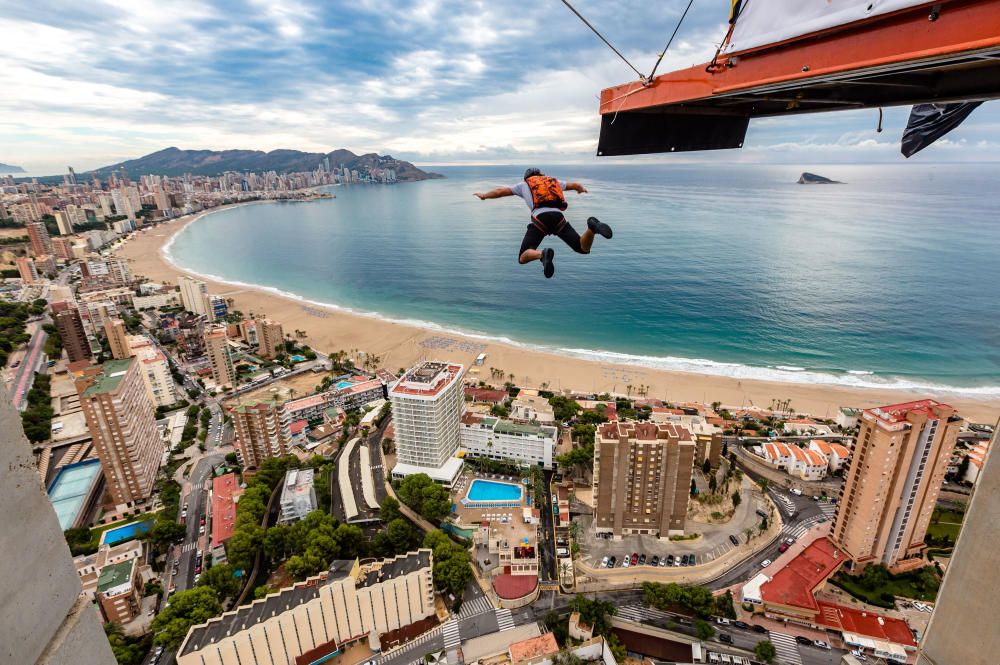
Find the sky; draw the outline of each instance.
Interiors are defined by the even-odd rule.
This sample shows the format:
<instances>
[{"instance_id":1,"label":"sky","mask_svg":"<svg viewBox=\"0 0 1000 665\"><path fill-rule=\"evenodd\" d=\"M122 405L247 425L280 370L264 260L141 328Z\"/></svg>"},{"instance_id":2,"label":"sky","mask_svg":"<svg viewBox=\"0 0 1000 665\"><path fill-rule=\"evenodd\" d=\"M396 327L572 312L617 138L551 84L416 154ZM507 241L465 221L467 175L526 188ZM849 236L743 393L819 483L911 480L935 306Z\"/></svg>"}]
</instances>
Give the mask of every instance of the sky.
<instances>
[{"instance_id":1,"label":"sky","mask_svg":"<svg viewBox=\"0 0 1000 665\"><path fill-rule=\"evenodd\" d=\"M529 5L511 0L230 0L91 0L87 2L0 0L0 162L21 166L34 176L64 172L67 164L83 171L173 146L191 149L295 149L322 152L344 147L360 153L373 151L424 164L592 161L599 129L598 96L602 88L636 78L559 0L539 0ZM786 163L899 162L898 144L907 110L889 109L882 134L876 134L877 112L870 110L753 121L744 150L662 156L656 160L727 160ZM649 70L678 20L687 0L575 0L574 4L644 72ZM729 0L696 0L659 72L708 61L724 34ZM994 161L1000 158L1000 104L999 100L978 109L963 126L917 157L925 161Z\"/></svg>"}]
</instances>

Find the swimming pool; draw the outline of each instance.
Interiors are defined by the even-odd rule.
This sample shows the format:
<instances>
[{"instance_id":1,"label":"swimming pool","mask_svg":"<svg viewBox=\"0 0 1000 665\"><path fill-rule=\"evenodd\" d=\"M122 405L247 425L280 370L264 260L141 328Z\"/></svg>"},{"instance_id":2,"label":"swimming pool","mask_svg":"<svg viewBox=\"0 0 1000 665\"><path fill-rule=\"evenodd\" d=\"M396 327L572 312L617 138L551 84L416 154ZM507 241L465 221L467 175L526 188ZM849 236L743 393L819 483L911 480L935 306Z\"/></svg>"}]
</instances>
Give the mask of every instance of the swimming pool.
<instances>
[{"instance_id":1,"label":"swimming pool","mask_svg":"<svg viewBox=\"0 0 1000 665\"><path fill-rule=\"evenodd\" d=\"M48 493L62 529L69 529L75 525L95 489L101 474L101 465L99 460L92 459L65 466L59 470L48 489Z\"/></svg>"},{"instance_id":2,"label":"swimming pool","mask_svg":"<svg viewBox=\"0 0 1000 665\"><path fill-rule=\"evenodd\" d=\"M296 363L305 361L306 359L304 355L291 355L290 358L293 362L297 362Z\"/></svg>"},{"instance_id":3,"label":"swimming pool","mask_svg":"<svg viewBox=\"0 0 1000 665\"><path fill-rule=\"evenodd\" d=\"M334 385L337 390L341 390L352 387L354 384L349 381L341 381Z\"/></svg>"},{"instance_id":4,"label":"swimming pool","mask_svg":"<svg viewBox=\"0 0 1000 665\"><path fill-rule=\"evenodd\" d=\"M151 528L154 520L146 520L148 521L135 522L105 531L102 538L102 543L112 545L137 536L140 532L145 533Z\"/></svg>"},{"instance_id":5,"label":"swimming pool","mask_svg":"<svg viewBox=\"0 0 1000 665\"><path fill-rule=\"evenodd\" d=\"M470 502L478 503L485 502L489 503L496 502L520 502L522 495L522 488L516 484L478 479L474 479L471 484L466 497Z\"/></svg>"}]
</instances>

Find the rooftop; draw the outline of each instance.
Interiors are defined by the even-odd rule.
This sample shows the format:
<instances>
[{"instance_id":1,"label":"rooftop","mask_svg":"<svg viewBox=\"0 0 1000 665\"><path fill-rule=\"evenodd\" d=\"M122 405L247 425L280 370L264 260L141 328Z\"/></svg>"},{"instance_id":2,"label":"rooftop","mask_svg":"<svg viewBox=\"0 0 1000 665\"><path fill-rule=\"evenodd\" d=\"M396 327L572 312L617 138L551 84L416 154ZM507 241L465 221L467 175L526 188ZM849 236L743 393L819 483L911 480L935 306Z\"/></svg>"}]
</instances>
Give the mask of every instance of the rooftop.
<instances>
[{"instance_id":1,"label":"rooftop","mask_svg":"<svg viewBox=\"0 0 1000 665\"><path fill-rule=\"evenodd\" d=\"M842 565L846 558L840 550L827 538L818 538L774 575L770 581L761 585L761 597L764 602L809 609L815 611L819 609L814 596L815 590L821 585Z\"/></svg>"},{"instance_id":2,"label":"rooftop","mask_svg":"<svg viewBox=\"0 0 1000 665\"><path fill-rule=\"evenodd\" d=\"M232 535L234 530L236 510L236 500L242 492L239 486L239 481L236 473L229 473L213 479L212 496L212 547L216 547L226 542Z\"/></svg>"},{"instance_id":3,"label":"rooftop","mask_svg":"<svg viewBox=\"0 0 1000 665\"><path fill-rule=\"evenodd\" d=\"M281 498L284 500L292 495L308 494L313 487L314 469L291 469L286 472Z\"/></svg>"},{"instance_id":4,"label":"rooftop","mask_svg":"<svg viewBox=\"0 0 1000 665\"><path fill-rule=\"evenodd\" d=\"M439 394L449 385L460 377L464 369L462 365L440 362L426 361L409 370L391 389L392 394L411 396L435 397Z\"/></svg>"},{"instance_id":5,"label":"rooftop","mask_svg":"<svg viewBox=\"0 0 1000 665\"><path fill-rule=\"evenodd\" d=\"M110 590L127 583L130 581L135 559L132 559L119 563L106 566L101 570L97 585L97 592L102 593Z\"/></svg>"},{"instance_id":6,"label":"rooftop","mask_svg":"<svg viewBox=\"0 0 1000 665\"><path fill-rule=\"evenodd\" d=\"M542 635L517 642L511 644L509 648L510 660L514 663L531 660L539 657L556 653L560 650L553 633L549 632Z\"/></svg>"},{"instance_id":7,"label":"rooftop","mask_svg":"<svg viewBox=\"0 0 1000 665\"><path fill-rule=\"evenodd\" d=\"M672 439L687 442L693 441L691 433L685 428L673 423L657 423L628 421L624 422L612 421L599 426L598 433L602 439L616 439L625 438L640 441L652 441L660 439Z\"/></svg>"},{"instance_id":8,"label":"rooftop","mask_svg":"<svg viewBox=\"0 0 1000 665\"><path fill-rule=\"evenodd\" d=\"M903 620L860 610L845 606L821 601L819 607L818 622L844 632L854 633L907 646L917 646L908 624Z\"/></svg>"},{"instance_id":9,"label":"rooftop","mask_svg":"<svg viewBox=\"0 0 1000 665\"><path fill-rule=\"evenodd\" d=\"M501 574L494 577L492 585L494 590L501 599L512 600L521 598L533 592L538 584L538 579L537 575L521 575Z\"/></svg>"},{"instance_id":10,"label":"rooftop","mask_svg":"<svg viewBox=\"0 0 1000 665\"><path fill-rule=\"evenodd\" d=\"M509 397L509 393L503 390L488 388L465 388L465 395L472 397L473 401L483 402L496 403L505 401Z\"/></svg>"},{"instance_id":11,"label":"rooftop","mask_svg":"<svg viewBox=\"0 0 1000 665\"><path fill-rule=\"evenodd\" d=\"M277 408L278 404L276 400L250 400L237 405L231 409L234 412L241 413L245 413L249 411L266 411Z\"/></svg>"},{"instance_id":12,"label":"rooftop","mask_svg":"<svg viewBox=\"0 0 1000 665\"><path fill-rule=\"evenodd\" d=\"M367 573L360 582L359 586L369 586L412 573L422 568L427 568L431 566L431 549L422 549L405 555L399 555L393 559L384 560L381 566Z\"/></svg>"},{"instance_id":13,"label":"rooftop","mask_svg":"<svg viewBox=\"0 0 1000 665\"><path fill-rule=\"evenodd\" d=\"M949 405L945 404L929 399L921 400L874 408L865 411L887 423L895 423L902 422L907 420L907 415L912 412L922 412L932 419L937 417L935 411L940 408L952 409Z\"/></svg>"},{"instance_id":14,"label":"rooftop","mask_svg":"<svg viewBox=\"0 0 1000 665\"><path fill-rule=\"evenodd\" d=\"M127 359L106 361L101 367L101 371L90 378L94 382L83 392L83 397L91 397L96 395L114 392L118 387L133 361L132 357Z\"/></svg>"},{"instance_id":15,"label":"rooftop","mask_svg":"<svg viewBox=\"0 0 1000 665\"><path fill-rule=\"evenodd\" d=\"M283 405L283 409L287 412L301 410L327 404L331 402L329 393L324 392L311 395L294 400L286 401Z\"/></svg>"}]
</instances>

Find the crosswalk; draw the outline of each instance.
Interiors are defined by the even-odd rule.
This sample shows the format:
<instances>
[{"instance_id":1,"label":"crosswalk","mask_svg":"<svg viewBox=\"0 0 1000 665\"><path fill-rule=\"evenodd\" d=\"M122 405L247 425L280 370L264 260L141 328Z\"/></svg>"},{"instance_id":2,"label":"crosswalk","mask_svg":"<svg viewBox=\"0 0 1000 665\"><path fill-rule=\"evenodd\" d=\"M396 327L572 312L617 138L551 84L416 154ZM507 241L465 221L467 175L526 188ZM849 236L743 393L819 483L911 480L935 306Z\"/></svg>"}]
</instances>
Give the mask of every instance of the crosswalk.
<instances>
[{"instance_id":1,"label":"crosswalk","mask_svg":"<svg viewBox=\"0 0 1000 665\"><path fill-rule=\"evenodd\" d=\"M656 609L638 605L629 605L618 608L615 616L640 623L647 623L671 621L674 617L667 613Z\"/></svg>"},{"instance_id":2,"label":"crosswalk","mask_svg":"<svg viewBox=\"0 0 1000 665\"><path fill-rule=\"evenodd\" d=\"M462 605L458 617L460 620L472 617L495 609L489 599L484 596L481 596L473 600L465 602Z\"/></svg>"},{"instance_id":3,"label":"crosswalk","mask_svg":"<svg viewBox=\"0 0 1000 665\"><path fill-rule=\"evenodd\" d=\"M833 503L824 501L819 503L819 507L824 517L826 517L828 521L832 521L836 515L837 511L837 505Z\"/></svg>"},{"instance_id":4,"label":"crosswalk","mask_svg":"<svg viewBox=\"0 0 1000 665\"><path fill-rule=\"evenodd\" d=\"M443 644L445 649L455 648L461 644L461 636L458 623L455 619L450 619L444 623L442 628L443 632Z\"/></svg>"},{"instance_id":5,"label":"crosswalk","mask_svg":"<svg viewBox=\"0 0 1000 665\"><path fill-rule=\"evenodd\" d=\"M424 644L441 635L442 630L442 626L438 626L416 637L395 648L381 654L381 656L375 659L376 665L382 665L388 662L394 658L396 653L404 649L414 649L420 645ZM422 656L408 665L414 665L418 663L424 664L424 660Z\"/></svg>"},{"instance_id":6,"label":"crosswalk","mask_svg":"<svg viewBox=\"0 0 1000 665\"><path fill-rule=\"evenodd\" d=\"M777 661L785 665L802 665L802 660L794 637L786 634L770 631L769 636L770 641L774 644L777 656Z\"/></svg>"},{"instance_id":7,"label":"crosswalk","mask_svg":"<svg viewBox=\"0 0 1000 665\"><path fill-rule=\"evenodd\" d=\"M497 608L495 611L499 631L502 631L514 628L515 624L510 610L506 608Z\"/></svg>"},{"instance_id":8,"label":"crosswalk","mask_svg":"<svg viewBox=\"0 0 1000 665\"><path fill-rule=\"evenodd\" d=\"M198 542L194 541L184 544L182 548L182 552L188 552L192 551L197 548Z\"/></svg>"},{"instance_id":9,"label":"crosswalk","mask_svg":"<svg viewBox=\"0 0 1000 665\"><path fill-rule=\"evenodd\" d=\"M795 512L795 505L790 498L780 493L773 489L770 489L769 493L773 499L774 499L783 507L786 514L790 515Z\"/></svg>"}]
</instances>

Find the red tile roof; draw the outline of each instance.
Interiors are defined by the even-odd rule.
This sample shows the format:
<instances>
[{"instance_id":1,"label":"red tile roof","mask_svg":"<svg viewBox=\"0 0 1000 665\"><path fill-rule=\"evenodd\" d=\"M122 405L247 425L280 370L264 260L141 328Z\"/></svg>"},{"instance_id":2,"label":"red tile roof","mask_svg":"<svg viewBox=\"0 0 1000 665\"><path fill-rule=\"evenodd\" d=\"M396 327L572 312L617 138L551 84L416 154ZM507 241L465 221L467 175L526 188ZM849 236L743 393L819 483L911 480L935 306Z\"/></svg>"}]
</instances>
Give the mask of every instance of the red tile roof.
<instances>
[{"instance_id":1,"label":"red tile roof","mask_svg":"<svg viewBox=\"0 0 1000 665\"><path fill-rule=\"evenodd\" d=\"M518 575L502 574L495 577L493 581L493 586L494 590L501 599L511 600L515 600L526 596L534 591L538 582L537 576L533 575Z\"/></svg>"},{"instance_id":2,"label":"red tile roof","mask_svg":"<svg viewBox=\"0 0 1000 665\"><path fill-rule=\"evenodd\" d=\"M903 620L863 611L841 605L820 601L817 622L844 632L849 632L891 642L905 646L916 646L912 633L908 624Z\"/></svg>"},{"instance_id":3,"label":"red tile roof","mask_svg":"<svg viewBox=\"0 0 1000 665\"><path fill-rule=\"evenodd\" d=\"M531 638L514 643L509 646L509 651L511 662L514 663L531 660L541 656L558 653L560 649L555 639L554 635L550 632L537 637Z\"/></svg>"},{"instance_id":4,"label":"red tile roof","mask_svg":"<svg viewBox=\"0 0 1000 665\"><path fill-rule=\"evenodd\" d=\"M212 547L216 547L226 542L233 534L236 511L236 499L242 493L236 473L230 473L213 479L212 496Z\"/></svg>"},{"instance_id":5,"label":"red tile roof","mask_svg":"<svg viewBox=\"0 0 1000 665\"><path fill-rule=\"evenodd\" d=\"M471 397L475 402L498 403L505 401L510 396L506 391L502 390L479 388L465 388L465 395Z\"/></svg>"},{"instance_id":6,"label":"red tile roof","mask_svg":"<svg viewBox=\"0 0 1000 665\"><path fill-rule=\"evenodd\" d=\"M304 419L300 419L292 422L289 426L290 434L295 435L300 434L304 430L308 423L308 421Z\"/></svg>"},{"instance_id":7,"label":"red tile roof","mask_svg":"<svg viewBox=\"0 0 1000 665\"><path fill-rule=\"evenodd\" d=\"M934 410L939 407L950 409L949 405L938 402L934 400L927 399L869 409L864 410L868 413L886 422L893 423L905 421L908 413L913 412L925 412L930 418L936 418Z\"/></svg>"},{"instance_id":8,"label":"red tile roof","mask_svg":"<svg viewBox=\"0 0 1000 665\"><path fill-rule=\"evenodd\" d=\"M815 541L761 586L761 598L766 605L770 603L818 611L817 602L814 597L815 590L827 580L843 563L847 557L826 538L821 538Z\"/></svg>"}]
</instances>

